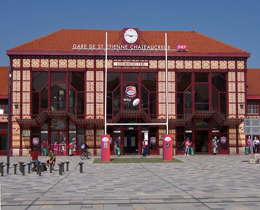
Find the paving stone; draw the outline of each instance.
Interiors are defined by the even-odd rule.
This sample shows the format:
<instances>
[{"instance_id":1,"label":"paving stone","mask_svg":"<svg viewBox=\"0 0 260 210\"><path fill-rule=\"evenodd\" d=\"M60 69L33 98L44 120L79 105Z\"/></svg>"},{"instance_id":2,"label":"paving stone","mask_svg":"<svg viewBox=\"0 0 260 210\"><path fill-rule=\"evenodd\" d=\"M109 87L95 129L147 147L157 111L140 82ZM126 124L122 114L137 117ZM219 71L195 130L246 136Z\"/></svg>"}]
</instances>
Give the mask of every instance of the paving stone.
<instances>
[{"instance_id":1,"label":"paving stone","mask_svg":"<svg viewBox=\"0 0 260 210\"><path fill-rule=\"evenodd\" d=\"M36 173L26 174L23 177L19 172L16 176L12 174L13 169L12 164L21 161L28 162L28 157L10 157L11 166L10 169L11 174L6 174L0 178L1 188L2 209L141 209L247 209L260 209L260 183L257 174L260 174L260 165L248 163L250 157L245 155L218 155L214 156L208 155L189 156L191 157L179 156L173 157L184 162L181 163L159 163L151 164L145 163L137 164L133 163L129 164L113 164L109 163L93 164L94 157L88 160L84 160L83 171L87 172L80 175L78 165L81 159L77 156L70 157L64 156L58 156L56 161L61 162L70 161L69 171L59 175L58 169L49 174L49 171L43 172L40 178ZM0 155L0 161L5 162L7 157ZM45 161L47 157L40 157L40 161ZM133 156L122 156L119 158L128 158ZM139 156L134 156L134 158L142 158Z\"/></svg>"}]
</instances>

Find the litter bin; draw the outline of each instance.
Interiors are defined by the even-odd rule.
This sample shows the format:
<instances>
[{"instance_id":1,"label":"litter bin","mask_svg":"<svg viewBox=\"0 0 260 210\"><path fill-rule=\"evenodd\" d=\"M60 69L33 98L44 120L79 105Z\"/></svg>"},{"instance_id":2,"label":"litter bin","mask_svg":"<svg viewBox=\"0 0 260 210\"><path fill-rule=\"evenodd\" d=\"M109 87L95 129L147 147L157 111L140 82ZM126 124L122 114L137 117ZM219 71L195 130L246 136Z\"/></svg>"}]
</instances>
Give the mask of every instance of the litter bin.
<instances>
[{"instance_id":1,"label":"litter bin","mask_svg":"<svg viewBox=\"0 0 260 210\"><path fill-rule=\"evenodd\" d=\"M117 151L117 155L120 156L121 154L121 150L118 146Z\"/></svg>"},{"instance_id":2,"label":"litter bin","mask_svg":"<svg viewBox=\"0 0 260 210\"><path fill-rule=\"evenodd\" d=\"M47 149L45 148L43 148L44 155L46 158L47 154Z\"/></svg>"},{"instance_id":3,"label":"litter bin","mask_svg":"<svg viewBox=\"0 0 260 210\"><path fill-rule=\"evenodd\" d=\"M249 147L247 145L245 148L245 154L248 155L249 153Z\"/></svg>"},{"instance_id":4,"label":"litter bin","mask_svg":"<svg viewBox=\"0 0 260 210\"><path fill-rule=\"evenodd\" d=\"M190 153L193 157L194 153L193 147L190 147Z\"/></svg>"},{"instance_id":5,"label":"litter bin","mask_svg":"<svg viewBox=\"0 0 260 210\"><path fill-rule=\"evenodd\" d=\"M71 143L69 146L69 156L72 156L73 154L73 145Z\"/></svg>"}]
</instances>

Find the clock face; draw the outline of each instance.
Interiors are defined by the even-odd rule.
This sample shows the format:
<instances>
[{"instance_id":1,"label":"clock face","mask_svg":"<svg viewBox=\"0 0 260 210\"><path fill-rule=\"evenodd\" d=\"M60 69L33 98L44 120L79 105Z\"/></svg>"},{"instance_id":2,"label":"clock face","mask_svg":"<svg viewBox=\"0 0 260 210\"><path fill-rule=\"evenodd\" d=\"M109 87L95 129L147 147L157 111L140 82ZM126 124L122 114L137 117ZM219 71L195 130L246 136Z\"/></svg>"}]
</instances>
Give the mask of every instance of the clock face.
<instances>
[{"instance_id":1,"label":"clock face","mask_svg":"<svg viewBox=\"0 0 260 210\"><path fill-rule=\"evenodd\" d=\"M125 37L126 42L131 43L137 42L136 41L138 37L137 31L133 29L127 29L124 34L124 39Z\"/></svg>"}]
</instances>

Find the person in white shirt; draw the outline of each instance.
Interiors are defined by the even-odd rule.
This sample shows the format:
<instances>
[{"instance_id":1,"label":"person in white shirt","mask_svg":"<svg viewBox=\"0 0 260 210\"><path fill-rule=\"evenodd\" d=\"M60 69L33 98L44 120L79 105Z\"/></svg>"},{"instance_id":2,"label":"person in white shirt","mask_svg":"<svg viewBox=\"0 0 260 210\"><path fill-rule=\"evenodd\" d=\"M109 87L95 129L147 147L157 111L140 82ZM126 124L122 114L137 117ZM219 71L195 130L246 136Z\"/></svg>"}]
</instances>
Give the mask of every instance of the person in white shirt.
<instances>
[{"instance_id":1,"label":"person in white shirt","mask_svg":"<svg viewBox=\"0 0 260 210\"><path fill-rule=\"evenodd\" d=\"M258 146L260 142L258 138L256 136L253 142L254 149L255 153L258 153L258 147L260 146Z\"/></svg>"}]
</instances>

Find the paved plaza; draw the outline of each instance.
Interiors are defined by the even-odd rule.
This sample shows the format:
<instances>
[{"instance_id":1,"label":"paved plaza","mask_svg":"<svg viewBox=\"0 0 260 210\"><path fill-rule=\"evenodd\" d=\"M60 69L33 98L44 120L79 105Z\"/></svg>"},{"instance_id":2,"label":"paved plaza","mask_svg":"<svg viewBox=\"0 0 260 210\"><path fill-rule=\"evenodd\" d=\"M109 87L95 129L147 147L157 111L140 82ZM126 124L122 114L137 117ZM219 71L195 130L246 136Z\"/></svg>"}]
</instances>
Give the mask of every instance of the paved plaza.
<instances>
[{"instance_id":1,"label":"paved plaza","mask_svg":"<svg viewBox=\"0 0 260 210\"><path fill-rule=\"evenodd\" d=\"M57 156L57 163L64 161L70 161L69 170L60 175L56 164L54 172L46 171L39 177L35 172L28 174L26 165L26 172L24 176L18 171L15 176L13 165L11 165L9 174L6 174L6 166L4 169L4 176L0 177L1 187L1 205L3 210L8 209L92 209L133 209L137 210L150 209L253 209L260 209L260 164L248 164L251 155L197 155L193 156L175 156L173 157L184 162L180 163L141 163L119 164L106 163L94 164L93 159L101 157L93 157L89 160L85 159L83 167L83 174L80 173L78 163L81 161L79 156ZM10 157L11 164L21 161L28 163L28 157ZM140 156L123 156L121 157L113 156L110 158L144 158ZM6 162L6 157L1 156L0 161ZM45 161L47 157L40 157L40 161ZM163 158L159 156L150 156L145 158L156 157Z\"/></svg>"}]
</instances>

